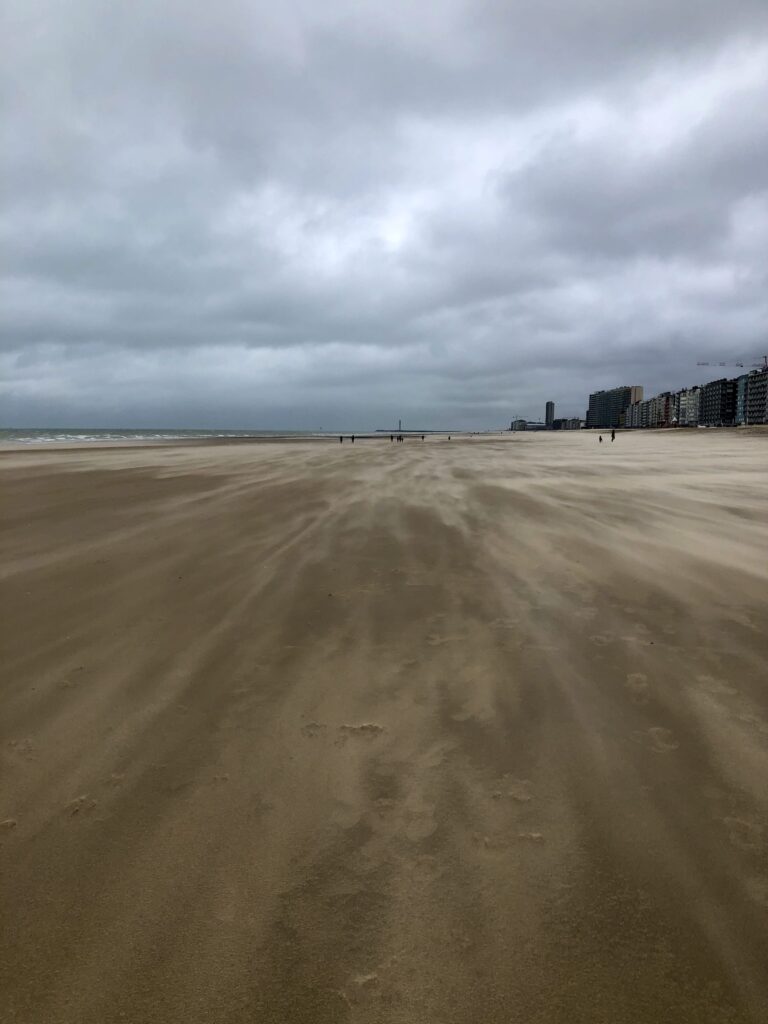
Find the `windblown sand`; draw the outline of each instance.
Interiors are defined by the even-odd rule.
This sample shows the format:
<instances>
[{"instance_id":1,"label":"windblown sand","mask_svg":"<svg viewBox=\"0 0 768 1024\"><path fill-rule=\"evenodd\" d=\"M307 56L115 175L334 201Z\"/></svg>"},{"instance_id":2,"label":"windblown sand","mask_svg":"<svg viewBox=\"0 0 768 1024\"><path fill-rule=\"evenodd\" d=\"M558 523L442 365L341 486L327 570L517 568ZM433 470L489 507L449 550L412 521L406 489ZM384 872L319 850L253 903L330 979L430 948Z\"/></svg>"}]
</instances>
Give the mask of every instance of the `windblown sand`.
<instances>
[{"instance_id":1,"label":"windblown sand","mask_svg":"<svg viewBox=\"0 0 768 1024\"><path fill-rule=\"evenodd\" d=\"M344 444L244 445L6 453L0 459L3 562L0 836L2 871L0 1020L31 1024L353 1022L368 1024L578 1024L762 1022L768 1019L768 434L700 431L622 435L600 447L594 434Z\"/></svg>"}]
</instances>

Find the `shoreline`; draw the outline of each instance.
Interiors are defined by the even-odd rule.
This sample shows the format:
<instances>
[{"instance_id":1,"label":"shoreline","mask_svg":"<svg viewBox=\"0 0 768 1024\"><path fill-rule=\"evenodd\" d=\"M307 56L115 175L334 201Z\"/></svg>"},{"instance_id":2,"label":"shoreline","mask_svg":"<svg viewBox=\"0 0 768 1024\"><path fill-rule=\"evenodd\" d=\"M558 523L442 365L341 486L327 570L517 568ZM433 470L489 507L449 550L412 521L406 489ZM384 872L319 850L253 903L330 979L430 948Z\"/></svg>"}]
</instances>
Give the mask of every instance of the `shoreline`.
<instances>
[{"instance_id":1,"label":"shoreline","mask_svg":"<svg viewBox=\"0 0 768 1024\"><path fill-rule=\"evenodd\" d=\"M244 445L339 444L339 435L263 435L153 439L137 438L52 442L0 442L0 457L11 453L35 452L103 450L205 447L220 447ZM601 433L606 433L612 428L584 428L578 431L465 431L439 431L425 432L425 443L431 440L446 441L449 435L455 441L486 441L495 442L529 440L533 438L541 438L553 440L578 437L595 437ZM615 428L617 437L663 436L668 437L714 437L731 434L768 438L768 425L742 425L730 427L702 428L651 428L645 429ZM389 433L369 432L354 435L357 442L374 441L388 441ZM406 441L421 441L421 434L413 434L403 431L402 435ZM343 433L344 443L349 443L351 433Z\"/></svg>"}]
</instances>

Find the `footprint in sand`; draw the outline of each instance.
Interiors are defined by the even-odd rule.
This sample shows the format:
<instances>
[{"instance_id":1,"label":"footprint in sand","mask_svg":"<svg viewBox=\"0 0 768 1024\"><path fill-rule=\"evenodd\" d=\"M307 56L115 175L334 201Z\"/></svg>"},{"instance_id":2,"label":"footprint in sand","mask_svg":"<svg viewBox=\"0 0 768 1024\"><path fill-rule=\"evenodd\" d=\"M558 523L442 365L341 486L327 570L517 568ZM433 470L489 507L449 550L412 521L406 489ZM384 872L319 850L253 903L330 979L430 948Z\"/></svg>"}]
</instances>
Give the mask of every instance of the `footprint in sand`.
<instances>
[{"instance_id":1,"label":"footprint in sand","mask_svg":"<svg viewBox=\"0 0 768 1024\"><path fill-rule=\"evenodd\" d=\"M652 727L648 730L648 736L650 740L652 749L656 752L663 753L668 753L678 748L679 744L671 730L658 726Z\"/></svg>"},{"instance_id":2,"label":"footprint in sand","mask_svg":"<svg viewBox=\"0 0 768 1024\"><path fill-rule=\"evenodd\" d=\"M345 724L339 727L339 731L348 735L354 736L371 738L379 735L384 732L384 727L375 723L364 723L357 725L351 725Z\"/></svg>"},{"instance_id":3,"label":"footprint in sand","mask_svg":"<svg viewBox=\"0 0 768 1024\"><path fill-rule=\"evenodd\" d=\"M381 735L384 731L384 727L375 723L363 723L359 725L350 725L346 724L338 727L339 737L335 740L334 745L338 747L342 746L351 738L355 738L372 740Z\"/></svg>"},{"instance_id":4,"label":"footprint in sand","mask_svg":"<svg viewBox=\"0 0 768 1024\"><path fill-rule=\"evenodd\" d=\"M393 813L397 806L397 802L395 799L388 797L380 797L375 800L374 805L377 815L382 819L386 819Z\"/></svg>"},{"instance_id":5,"label":"footprint in sand","mask_svg":"<svg viewBox=\"0 0 768 1024\"><path fill-rule=\"evenodd\" d=\"M411 810L406 812L404 820L403 833L408 840L413 843L419 843L430 837L437 831L438 824L429 808L422 810Z\"/></svg>"},{"instance_id":6,"label":"footprint in sand","mask_svg":"<svg viewBox=\"0 0 768 1024\"><path fill-rule=\"evenodd\" d=\"M326 726L320 723L312 721L301 727L301 734L309 738L314 738L321 734L326 728Z\"/></svg>"},{"instance_id":7,"label":"footprint in sand","mask_svg":"<svg viewBox=\"0 0 768 1024\"><path fill-rule=\"evenodd\" d=\"M368 988L379 983L378 973L373 972L355 976L352 983L358 988Z\"/></svg>"},{"instance_id":8,"label":"footprint in sand","mask_svg":"<svg viewBox=\"0 0 768 1024\"><path fill-rule=\"evenodd\" d=\"M517 802L524 803L529 802L534 799L534 795L532 791L532 783L526 779L512 779L508 780L504 779L507 786L507 795Z\"/></svg>"},{"instance_id":9,"label":"footprint in sand","mask_svg":"<svg viewBox=\"0 0 768 1024\"><path fill-rule=\"evenodd\" d=\"M633 702L638 705L644 705L648 703L649 697L649 685L647 677L644 673L631 673L626 676L625 686Z\"/></svg>"},{"instance_id":10,"label":"footprint in sand","mask_svg":"<svg viewBox=\"0 0 768 1024\"><path fill-rule=\"evenodd\" d=\"M439 859L433 855L429 854L418 854L413 861L413 869L426 879L433 879L439 877L444 873L444 869Z\"/></svg>"},{"instance_id":11,"label":"footprint in sand","mask_svg":"<svg viewBox=\"0 0 768 1024\"><path fill-rule=\"evenodd\" d=\"M590 642L597 646L606 646L613 642L613 637L609 634L600 634L598 635L593 635L589 636Z\"/></svg>"},{"instance_id":12,"label":"footprint in sand","mask_svg":"<svg viewBox=\"0 0 768 1024\"><path fill-rule=\"evenodd\" d=\"M377 971L353 976L342 989L335 990L345 1004L348 1009L352 1010L356 1007L378 1001L382 999L381 980Z\"/></svg>"},{"instance_id":13,"label":"footprint in sand","mask_svg":"<svg viewBox=\"0 0 768 1024\"><path fill-rule=\"evenodd\" d=\"M361 809L356 805L337 800L335 802L331 817L333 824L345 831L353 829L359 825L362 815Z\"/></svg>"},{"instance_id":14,"label":"footprint in sand","mask_svg":"<svg viewBox=\"0 0 768 1024\"><path fill-rule=\"evenodd\" d=\"M68 812L70 816L74 816L82 812L88 812L94 809L97 805L97 801L91 798L86 794L78 797L63 808Z\"/></svg>"}]
</instances>

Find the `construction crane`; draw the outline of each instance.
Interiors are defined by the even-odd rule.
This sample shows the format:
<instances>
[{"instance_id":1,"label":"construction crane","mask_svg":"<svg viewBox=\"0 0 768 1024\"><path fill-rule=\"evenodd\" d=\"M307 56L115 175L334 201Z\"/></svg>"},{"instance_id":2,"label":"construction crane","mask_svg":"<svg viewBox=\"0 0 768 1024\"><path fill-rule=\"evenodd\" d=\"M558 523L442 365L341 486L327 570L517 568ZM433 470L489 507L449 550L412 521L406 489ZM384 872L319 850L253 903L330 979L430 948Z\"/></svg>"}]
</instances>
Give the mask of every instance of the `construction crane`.
<instances>
[{"instance_id":1,"label":"construction crane","mask_svg":"<svg viewBox=\"0 0 768 1024\"><path fill-rule=\"evenodd\" d=\"M700 361L695 365L699 366L726 367L737 367L744 368L745 364L742 362L737 362L731 363L723 361L718 362Z\"/></svg>"},{"instance_id":2,"label":"construction crane","mask_svg":"<svg viewBox=\"0 0 768 1024\"><path fill-rule=\"evenodd\" d=\"M724 361L716 362L704 361L700 361L695 365L700 366L735 367L743 368L747 367L754 368L768 369L768 355L763 355L763 363L754 363L746 364L743 362L735 362L731 363Z\"/></svg>"}]
</instances>

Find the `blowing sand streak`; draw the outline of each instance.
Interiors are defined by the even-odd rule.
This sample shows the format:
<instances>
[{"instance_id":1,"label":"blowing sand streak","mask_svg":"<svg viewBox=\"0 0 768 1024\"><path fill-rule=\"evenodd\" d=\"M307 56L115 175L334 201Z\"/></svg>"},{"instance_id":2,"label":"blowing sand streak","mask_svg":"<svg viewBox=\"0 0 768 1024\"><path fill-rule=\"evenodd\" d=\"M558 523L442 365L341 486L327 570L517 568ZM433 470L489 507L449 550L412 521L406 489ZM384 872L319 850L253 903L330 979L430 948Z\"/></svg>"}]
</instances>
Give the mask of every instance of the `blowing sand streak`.
<instances>
[{"instance_id":1,"label":"blowing sand streak","mask_svg":"<svg viewBox=\"0 0 768 1024\"><path fill-rule=\"evenodd\" d=\"M365 1024L696 1021L758 1024L768 1003L768 520L767 437L733 432L623 434L606 452L589 433L395 445L250 445L4 454L1 458L4 586L0 809L2 876L1 1020L63 1024L347 1021Z\"/></svg>"}]
</instances>

